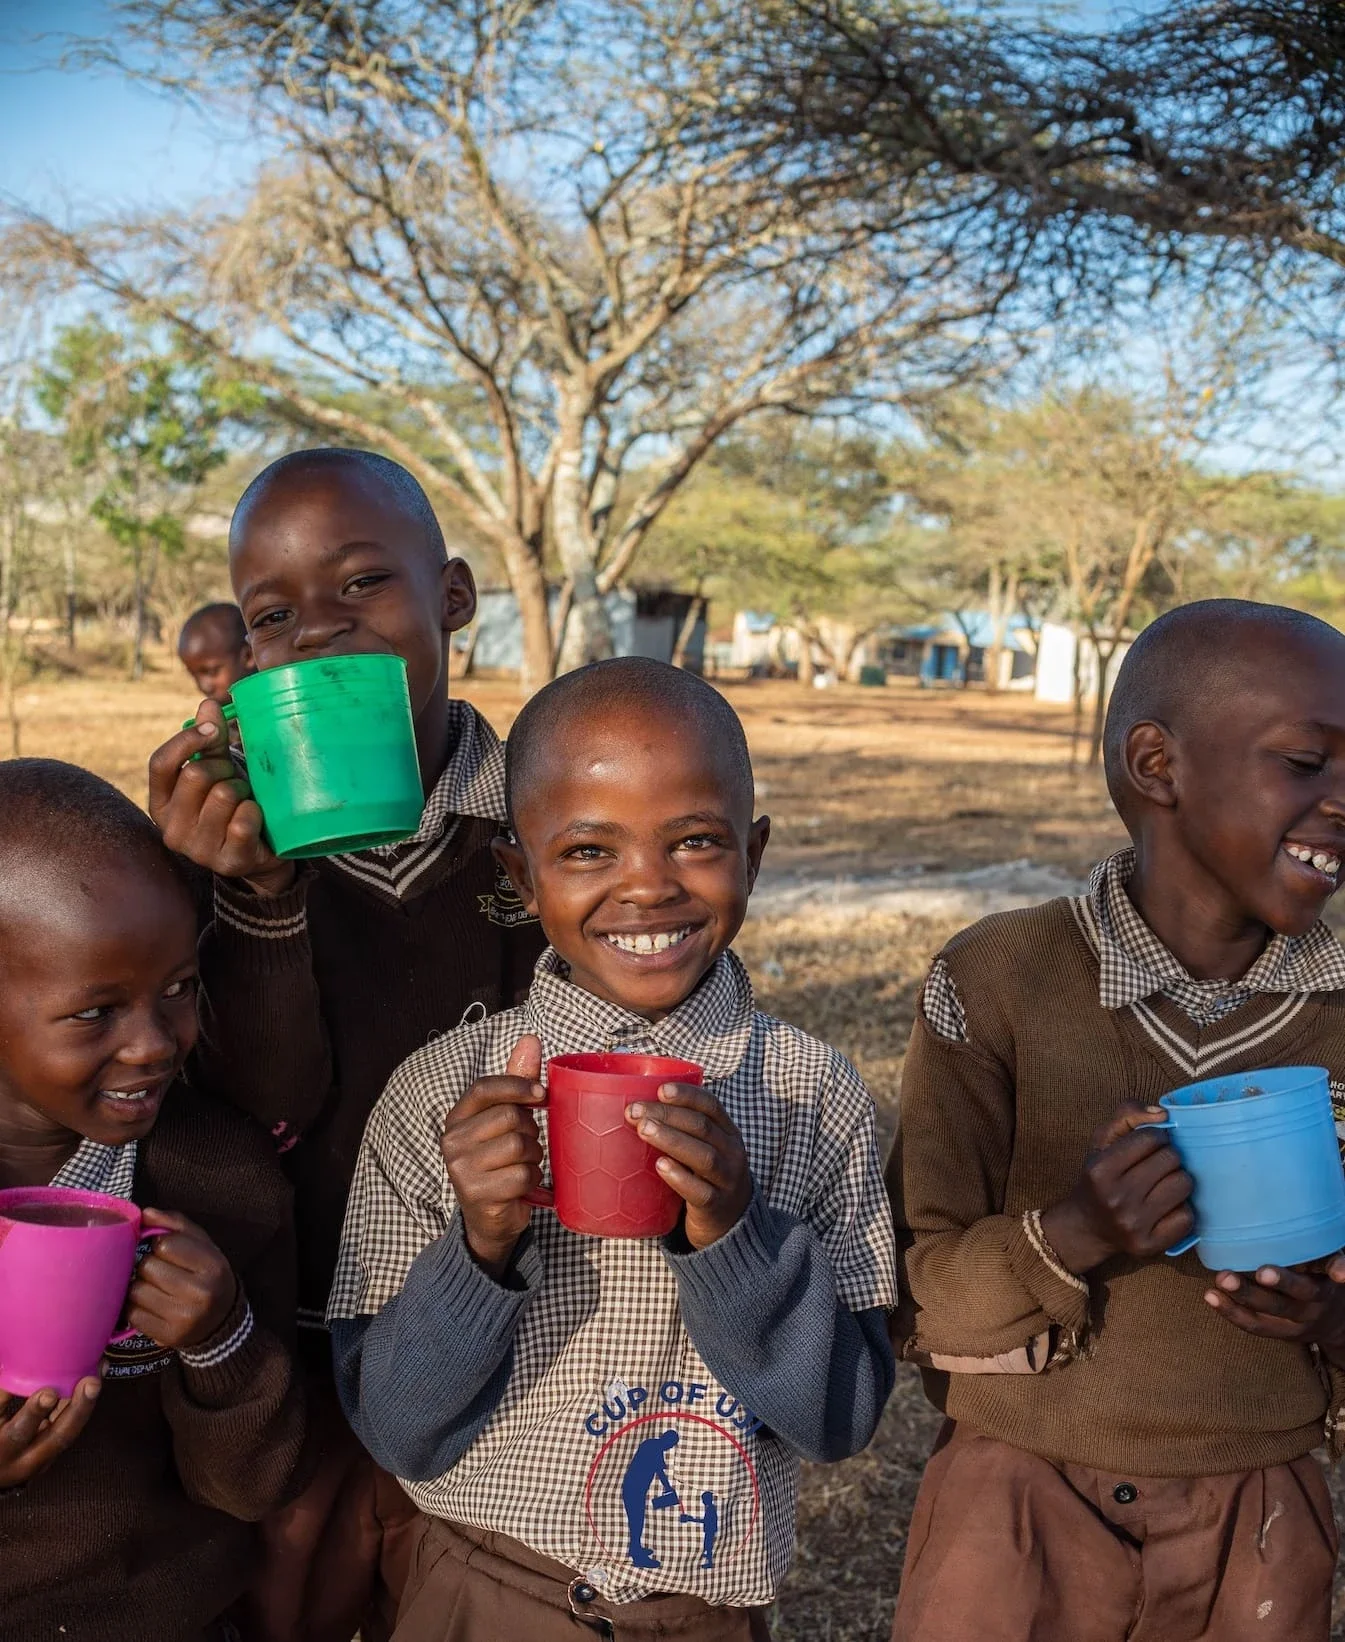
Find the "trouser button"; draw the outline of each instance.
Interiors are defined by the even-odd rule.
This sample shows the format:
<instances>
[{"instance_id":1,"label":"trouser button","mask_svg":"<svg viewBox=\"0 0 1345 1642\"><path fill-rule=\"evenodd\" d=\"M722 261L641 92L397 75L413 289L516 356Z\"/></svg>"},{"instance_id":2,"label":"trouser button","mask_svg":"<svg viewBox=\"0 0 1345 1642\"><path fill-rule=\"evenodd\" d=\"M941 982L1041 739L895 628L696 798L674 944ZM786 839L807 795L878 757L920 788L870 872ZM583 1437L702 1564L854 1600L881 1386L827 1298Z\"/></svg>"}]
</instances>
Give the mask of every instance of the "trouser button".
<instances>
[{"instance_id":1,"label":"trouser button","mask_svg":"<svg viewBox=\"0 0 1345 1642\"><path fill-rule=\"evenodd\" d=\"M1134 1502L1138 1496L1138 1490L1134 1485L1128 1482L1124 1482L1117 1485L1113 1491L1113 1497L1117 1504L1128 1505Z\"/></svg>"}]
</instances>

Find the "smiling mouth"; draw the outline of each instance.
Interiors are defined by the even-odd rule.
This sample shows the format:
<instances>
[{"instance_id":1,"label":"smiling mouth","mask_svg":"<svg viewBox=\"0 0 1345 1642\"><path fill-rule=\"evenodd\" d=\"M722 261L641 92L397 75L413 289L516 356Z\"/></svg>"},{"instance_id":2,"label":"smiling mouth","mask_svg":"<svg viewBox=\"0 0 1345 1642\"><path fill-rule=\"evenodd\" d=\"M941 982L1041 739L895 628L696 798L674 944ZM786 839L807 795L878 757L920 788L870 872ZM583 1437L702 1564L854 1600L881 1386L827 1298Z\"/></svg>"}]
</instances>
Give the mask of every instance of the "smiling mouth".
<instances>
[{"instance_id":1,"label":"smiling mouth","mask_svg":"<svg viewBox=\"0 0 1345 1642\"><path fill-rule=\"evenodd\" d=\"M97 1099L119 1113L130 1116L156 1105L166 1092L170 1079L160 1078L133 1089L116 1089L106 1088L97 1090Z\"/></svg>"},{"instance_id":2,"label":"smiling mouth","mask_svg":"<svg viewBox=\"0 0 1345 1642\"><path fill-rule=\"evenodd\" d=\"M612 932L606 934L601 938L609 945L625 953L641 956L651 955L664 952L679 945L695 932L692 925L673 930L648 933L629 934Z\"/></svg>"},{"instance_id":3,"label":"smiling mouth","mask_svg":"<svg viewBox=\"0 0 1345 1642\"><path fill-rule=\"evenodd\" d=\"M1341 864L1340 855L1333 851L1318 849L1302 844L1290 842L1283 846L1286 853L1294 860L1312 871L1333 888L1337 885Z\"/></svg>"}]
</instances>

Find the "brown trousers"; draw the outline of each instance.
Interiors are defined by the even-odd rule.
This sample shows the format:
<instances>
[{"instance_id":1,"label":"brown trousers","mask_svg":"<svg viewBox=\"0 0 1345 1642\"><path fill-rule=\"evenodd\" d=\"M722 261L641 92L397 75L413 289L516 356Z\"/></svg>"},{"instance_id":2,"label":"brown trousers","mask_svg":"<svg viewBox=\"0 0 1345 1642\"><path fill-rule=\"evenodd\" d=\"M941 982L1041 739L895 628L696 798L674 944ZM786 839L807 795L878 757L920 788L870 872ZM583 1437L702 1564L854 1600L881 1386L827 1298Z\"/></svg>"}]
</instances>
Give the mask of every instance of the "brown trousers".
<instances>
[{"instance_id":1,"label":"brown trousers","mask_svg":"<svg viewBox=\"0 0 1345 1642\"><path fill-rule=\"evenodd\" d=\"M315 1469L304 1491L290 1504L263 1522L261 1568L237 1618L245 1642L350 1642L358 1631L365 1642L385 1642L392 1632L416 1540L421 1515L394 1478L375 1464L348 1426L329 1381L312 1374L307 1384L311 1440L319 1450Z\"/></svg>"},{"instance_id":2,"label":"brown trousers","mask_svg":"<svg viewBox=\"0 0 1345 1642\"><path fill-rule=\"evenodd\" d=\"M764 1609L712 1607L692 1596L661 1595L626 1604L606 1603L568 1569L507 1537L428 1517L424 1518L393 1642L603 1642L653 1642L657 1639L681 1639L685 1642L771 1642Z\"/></svg>"},{"instance_id":3,"label":"brown trousers","mask_svg":"<svg viewBox=\"0 0 1345 1642\"><path fill-rule=\"evenodd\" d=\"M1330 1499L1320 1465L1312 1455L1264 1470L1177 1480L1122 1476L1047 1460L949 1423L941 1435L917 1496L892 1638L899 1642L1327 1642L1337 1539Z\"/></svg>"}]
</instances>

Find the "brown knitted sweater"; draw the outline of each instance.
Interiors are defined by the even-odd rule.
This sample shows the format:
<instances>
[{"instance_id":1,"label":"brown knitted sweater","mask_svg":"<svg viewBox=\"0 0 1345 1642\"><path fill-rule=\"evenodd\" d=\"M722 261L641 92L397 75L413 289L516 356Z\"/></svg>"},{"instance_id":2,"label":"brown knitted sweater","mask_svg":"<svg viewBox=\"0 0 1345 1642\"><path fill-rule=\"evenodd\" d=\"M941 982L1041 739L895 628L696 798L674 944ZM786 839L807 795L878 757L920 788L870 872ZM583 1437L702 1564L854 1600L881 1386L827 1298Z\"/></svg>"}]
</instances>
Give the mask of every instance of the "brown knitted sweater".
<instances>
[{"instance_id":1,"label":"brown knitted sweater","mask_svg":"<svg viewBox=\"0 0 1345 1642\"><path fill-rule=\"evenodd\" d=\"M887 1171L902 1260L902 1332L908 1357L1006 1358L1048 1331L1061 1347L1043 1372L926 1372L927 1392L950 1416L992 1436L1053 1459L1138 1475L1187 1476L1266 1467L1308 1452L1333 1428L1345 1381L1304 1347L1251 1337L1221 1319L1201 1298L1211 1279L1193 1252L1176 1260L1112 1258L1081 1283L1057 1273L1034 1244L1022 1217L1063 1199L1078 1177L1094 1129L1127 1098L1149 1103L1192 1078L1163 1047L1164 1031L1196 1062L1217 1058L1219 1072L1310 1062L1345 1077L1345 993L1258 996L1221 1021L1202 1030L1162 997L1148 1000L1163 1030L1148 1031L1132 1009L1104 1010L1099 1001L1099 963L1067 899L1037 908L990 917L956 937L942 954L966 1011L970 1042L950 1042L918 1019L903 1077L900 1130Z\"/></svg>"},{"instance_id":2,"label":"brown knitted sweater","mask_svg":"<svg viewBox=\"0 0 1345 1642\"><path fill-rule=\"evenodd\" d=\"M283 1501L295 1480L304 1431L303 1397L292 1358L295 1271L290 1195L266 1136L240 1115L179 1083L171 1093L156 1127L138 1148L133 1197L141 1205L180 1211L203 1228L230 1259L243 1289L234 1313L198 1355L231 1338L251 1304L254 1327L240 1346L212 1367L184 1366L173 1352L148 1351L133 1360L127 1377L107 1379L90 1424L70 1451L24 1488L0 1498L0 1642L193 1642L247 1588L255 1553L253 1523Z\"/></svg>"},{"instance_id":3,"label":"brown knitted sweater","mask_svg":"<svg viewBox=\"0 0 1345 1642\"><path fill-rule=\"evenodd\" d=\"M197 1058L210 1085L276 1133L293 1186L299 1241L301 1324L321 1325L338 1249L347 1195L368 1116L395 1067L432 1038L459 1025L469 1008L488 1015L525 997L544 942L538 923L527 920L489 848L501 822L462 815L448 848L416 883L414 895L398 900L324 860L307 865L289 894L264 901L225 881L216 885L216 913L202 940L202 1037Z\"/></svg>"}]
</instances>

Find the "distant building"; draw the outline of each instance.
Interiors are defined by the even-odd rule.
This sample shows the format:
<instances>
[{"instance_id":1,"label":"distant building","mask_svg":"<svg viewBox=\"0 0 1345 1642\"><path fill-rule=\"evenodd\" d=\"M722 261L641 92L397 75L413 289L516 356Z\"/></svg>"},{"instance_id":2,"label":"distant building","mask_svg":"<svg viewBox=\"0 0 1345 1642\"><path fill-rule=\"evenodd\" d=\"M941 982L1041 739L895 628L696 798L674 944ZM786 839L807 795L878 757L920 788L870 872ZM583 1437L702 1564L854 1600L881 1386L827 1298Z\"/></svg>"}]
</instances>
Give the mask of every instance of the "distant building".
<instances>
[{"instance_id":1,"label":"distant building","mask_svg":"<svg viewBox=\"0 0 1345 1642\"><path fill-rule=\"evenodd\" d=\"M1077 664L1079 698L1084 705L1095 702L1098 691L1098 663L1095 648L1075 627L1059 623L1043 622L1038 637L1038 651L1034 692L1038 700L1068 705L1075 700ZM1122 636L1110 661L1107 691L1108 698L1121 662L1133 641ZM1111 635L1104 635L1105 644Z\"/></svg>"},{"instance_id":2,"label":"distant building","mask_svg":"<svg viewBox=\"0 0 1345 1642\"><path fill-rule=\"evenodd\" d=\"M942 614L925 623L890 629L871 646L872 660L896 675L915 676L927 685L984 682L988 654L993 645L994 627L990 614L981 611ZM1036 655L1035 634L1026 616L1014 615L1007 623L1000 660L999 689L1032 690Z\"/></svg>"},{"instance_id":3,"label":"distant building","mask_svg":"<svg viewBox=\"0 0 1345 1642\"><path fill-rule=\"evenodd\" d=\"M705 643L705 601L673 590L616 588L604 600L613 635L614 654L624 656L642 656L671 663L684 624L690 616L693 622L682 663L690 672L703 672ZM454 648L460 669L492 674L517 675L522 667L522 624L516 597L509 589L486 589L479 592L477 617L470 627L454 637ZM558 586L548 588L548 608L554 622L561 594Z\"/></svg>"}]
</instances>

